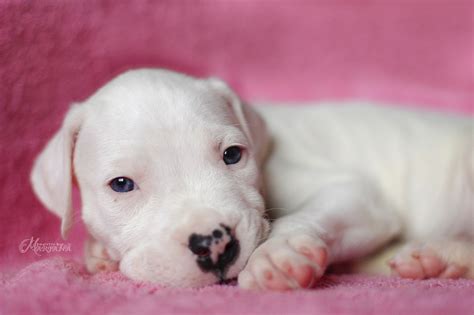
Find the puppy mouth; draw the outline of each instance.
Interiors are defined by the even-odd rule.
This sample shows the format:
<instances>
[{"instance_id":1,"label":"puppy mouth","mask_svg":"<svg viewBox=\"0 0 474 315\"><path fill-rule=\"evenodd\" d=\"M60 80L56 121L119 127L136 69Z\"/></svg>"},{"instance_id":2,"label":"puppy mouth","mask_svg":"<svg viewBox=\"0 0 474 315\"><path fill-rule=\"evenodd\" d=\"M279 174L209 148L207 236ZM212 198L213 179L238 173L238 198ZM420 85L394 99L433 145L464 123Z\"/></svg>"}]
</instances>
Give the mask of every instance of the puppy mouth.
<instances>
[{"instance_id":1,"label":"puppy mouth","mask_svg":"<svg viewBox=\"0 0 474 315\"><path fill-rule=\"evenodd\" d=\"M216 283L216 284L221 285L235 285L237 282L237 277L231 277L233 278L224 279L226 278L222 279L221 279L217 282Z\"/></svg>"}]
</instances>

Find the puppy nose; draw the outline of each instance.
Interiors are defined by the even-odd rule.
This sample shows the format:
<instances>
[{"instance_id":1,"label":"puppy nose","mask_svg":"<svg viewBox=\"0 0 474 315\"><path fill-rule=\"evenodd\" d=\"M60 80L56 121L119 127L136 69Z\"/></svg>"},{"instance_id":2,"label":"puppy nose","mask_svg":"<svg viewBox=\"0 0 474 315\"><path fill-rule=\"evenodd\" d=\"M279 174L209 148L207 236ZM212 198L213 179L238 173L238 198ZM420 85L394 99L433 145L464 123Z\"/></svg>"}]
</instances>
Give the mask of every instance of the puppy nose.
<instances>
[{"instance_id":1,"label":"puppy nose","mask_svg":"<svg viewBox=\"0 0 474 315\"><path fill-rule=\"evenodd\" d=\"M221 280L225 278L225 274L229 266L233 264L237 258L240 251L240 247L239 242L233 234L231 228L223 224L222 224L218 227L217 227L208 234L202 234L194 233L189 236L188 247L192 253L196 255L196 261L201 270L205 272L212 272Z\"/></svg>"}]
</instances>

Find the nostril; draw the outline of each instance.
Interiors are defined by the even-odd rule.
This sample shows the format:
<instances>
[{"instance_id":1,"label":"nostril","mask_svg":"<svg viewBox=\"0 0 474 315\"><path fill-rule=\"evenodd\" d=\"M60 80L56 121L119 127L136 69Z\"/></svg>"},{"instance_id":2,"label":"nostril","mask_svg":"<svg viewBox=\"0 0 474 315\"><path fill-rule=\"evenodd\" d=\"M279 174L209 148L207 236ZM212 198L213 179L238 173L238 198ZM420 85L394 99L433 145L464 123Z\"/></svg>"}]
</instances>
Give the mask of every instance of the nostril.
<instances>
[{"instance_id":1,"label":"nostril","mask_svg":"<svg viewBox=\"0 0 474 315\"><path fill-rule=\"evenodd\" d=\"M206 257L211 255L211 251L209 247L210 247L212 241L212 237L203 235L193 234L189 237L188 246L188 247L191 251L193 253L200 257Z\"/></svg>"},{"instance_id":2,"label":"nostril","mask_svg":"<svg viewBox=\"0 0 474 315\"><path fill-rule=\"evenodd\" d=\"M216 238L221 238L223 235L221 231L216 229L216 230L213 231L212 235Z\"/></svg>"}]
</instances>

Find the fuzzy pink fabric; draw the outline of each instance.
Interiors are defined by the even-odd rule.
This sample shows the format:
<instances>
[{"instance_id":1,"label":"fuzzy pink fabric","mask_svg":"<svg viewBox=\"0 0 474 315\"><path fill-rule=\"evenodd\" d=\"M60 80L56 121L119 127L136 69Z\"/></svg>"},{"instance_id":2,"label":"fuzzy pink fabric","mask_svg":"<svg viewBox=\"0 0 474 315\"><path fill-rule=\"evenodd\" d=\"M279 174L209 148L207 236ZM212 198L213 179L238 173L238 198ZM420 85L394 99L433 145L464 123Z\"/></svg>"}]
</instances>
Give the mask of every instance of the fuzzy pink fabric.
<instances>
[{"instance_id":1,"label":"fuzzy pink fabric","mask_svg":"<svg viewBox=\"0 0 474 315\"><path fill-rule=\"evenodd\" d=\"M443 280L412 281L393 278L367 277L355 275L325 276L314 290L278 293L270 292L257 293L241 290L234 286L212 286L200 289L163 289L158 286L130 281L119 273L99 274L92 276L86 273L81 265L76 262L56 258L40 261L30 265L18 273L4 284L0 296L0 303L5 314L83 314L87 315L100 314L204 314L293 314L412 314L416 315L431 314L447 315L458 314L473 314L474 281L464 280Z\"/></svg>"},{"instance_id":2,"label":"fuzzy pink fabric","mask_svg":"<svg viewBox=\"0 0 474 315\"><path fill-rule=\"evenodd\" d=\"M0 179L0 271L0 314L97 313L157 313L246 314L255 313L370 314L391 313L472 314L474 286L473 281L404 281L391 278L369 278L358 276L332 276L325 278L314 291L287 293L247 293L235 287L216 286L198 290L171 290L127 280L117 274L87 276L80 263L84 230L78 219L70 240L62 241L59 235L59 220L45 210L33 195L28 178L33 159L60 124L70 102L83 100L101 85L123 70L143 66L164 67L202 76L215 75L227 80L243 98L250 100L302 101L328 99L369 99L411 106L432 107L441 110L473 114L474 96L473 2L457 0L411 1L211 1L81 1L20 1L2 0L0 4ZM21 240L39 237L40 242L62 242L71 246L71 252L58 253L19 253Z\"/></svg>"}]
</instances>

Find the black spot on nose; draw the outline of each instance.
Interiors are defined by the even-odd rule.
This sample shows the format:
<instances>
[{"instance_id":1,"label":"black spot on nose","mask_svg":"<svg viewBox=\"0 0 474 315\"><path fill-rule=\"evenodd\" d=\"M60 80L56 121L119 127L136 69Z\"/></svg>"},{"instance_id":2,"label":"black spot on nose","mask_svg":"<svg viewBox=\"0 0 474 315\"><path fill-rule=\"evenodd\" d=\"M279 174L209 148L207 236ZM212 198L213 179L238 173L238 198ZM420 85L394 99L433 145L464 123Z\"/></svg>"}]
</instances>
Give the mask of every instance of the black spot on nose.
<instances>
[{"instance_id":1,"label":"black spot on nose","mask_svg":"<svg viewBox=\"0 0 474 315\"><path fill-rule=\"evenodd\" d=\"M224 252L220 255L218 261L216 265L218 269L223 270L224 270L234 262L239 254L240 248L239 241L234 238L232 238L229 243L228 242L225 248Z\"/></svg>"},{"instance_id":2,"label":"black spot on nose","mask_svg":"<svg viewBox=\"0 0 474 315\"><path fill-rule=\"evenodd\" d=\"M202 235L194 233L189 237L188 244L188 248L197 256L196 261L201 270L205 272L213 272L218 278L222 280L225 278L225 274L229 266L235 262L240 252L240 247L239 242L232 234L230 228L222 224L220 225L224 230L224 232L218 229L213 230L211 235ZM213 261L212 252L212 245L217 243L218 240L227 242L223 251L218 256L216 261ZM226 238L223 238L225 232L230 237Z\"/></svg>"}]
</instances>

